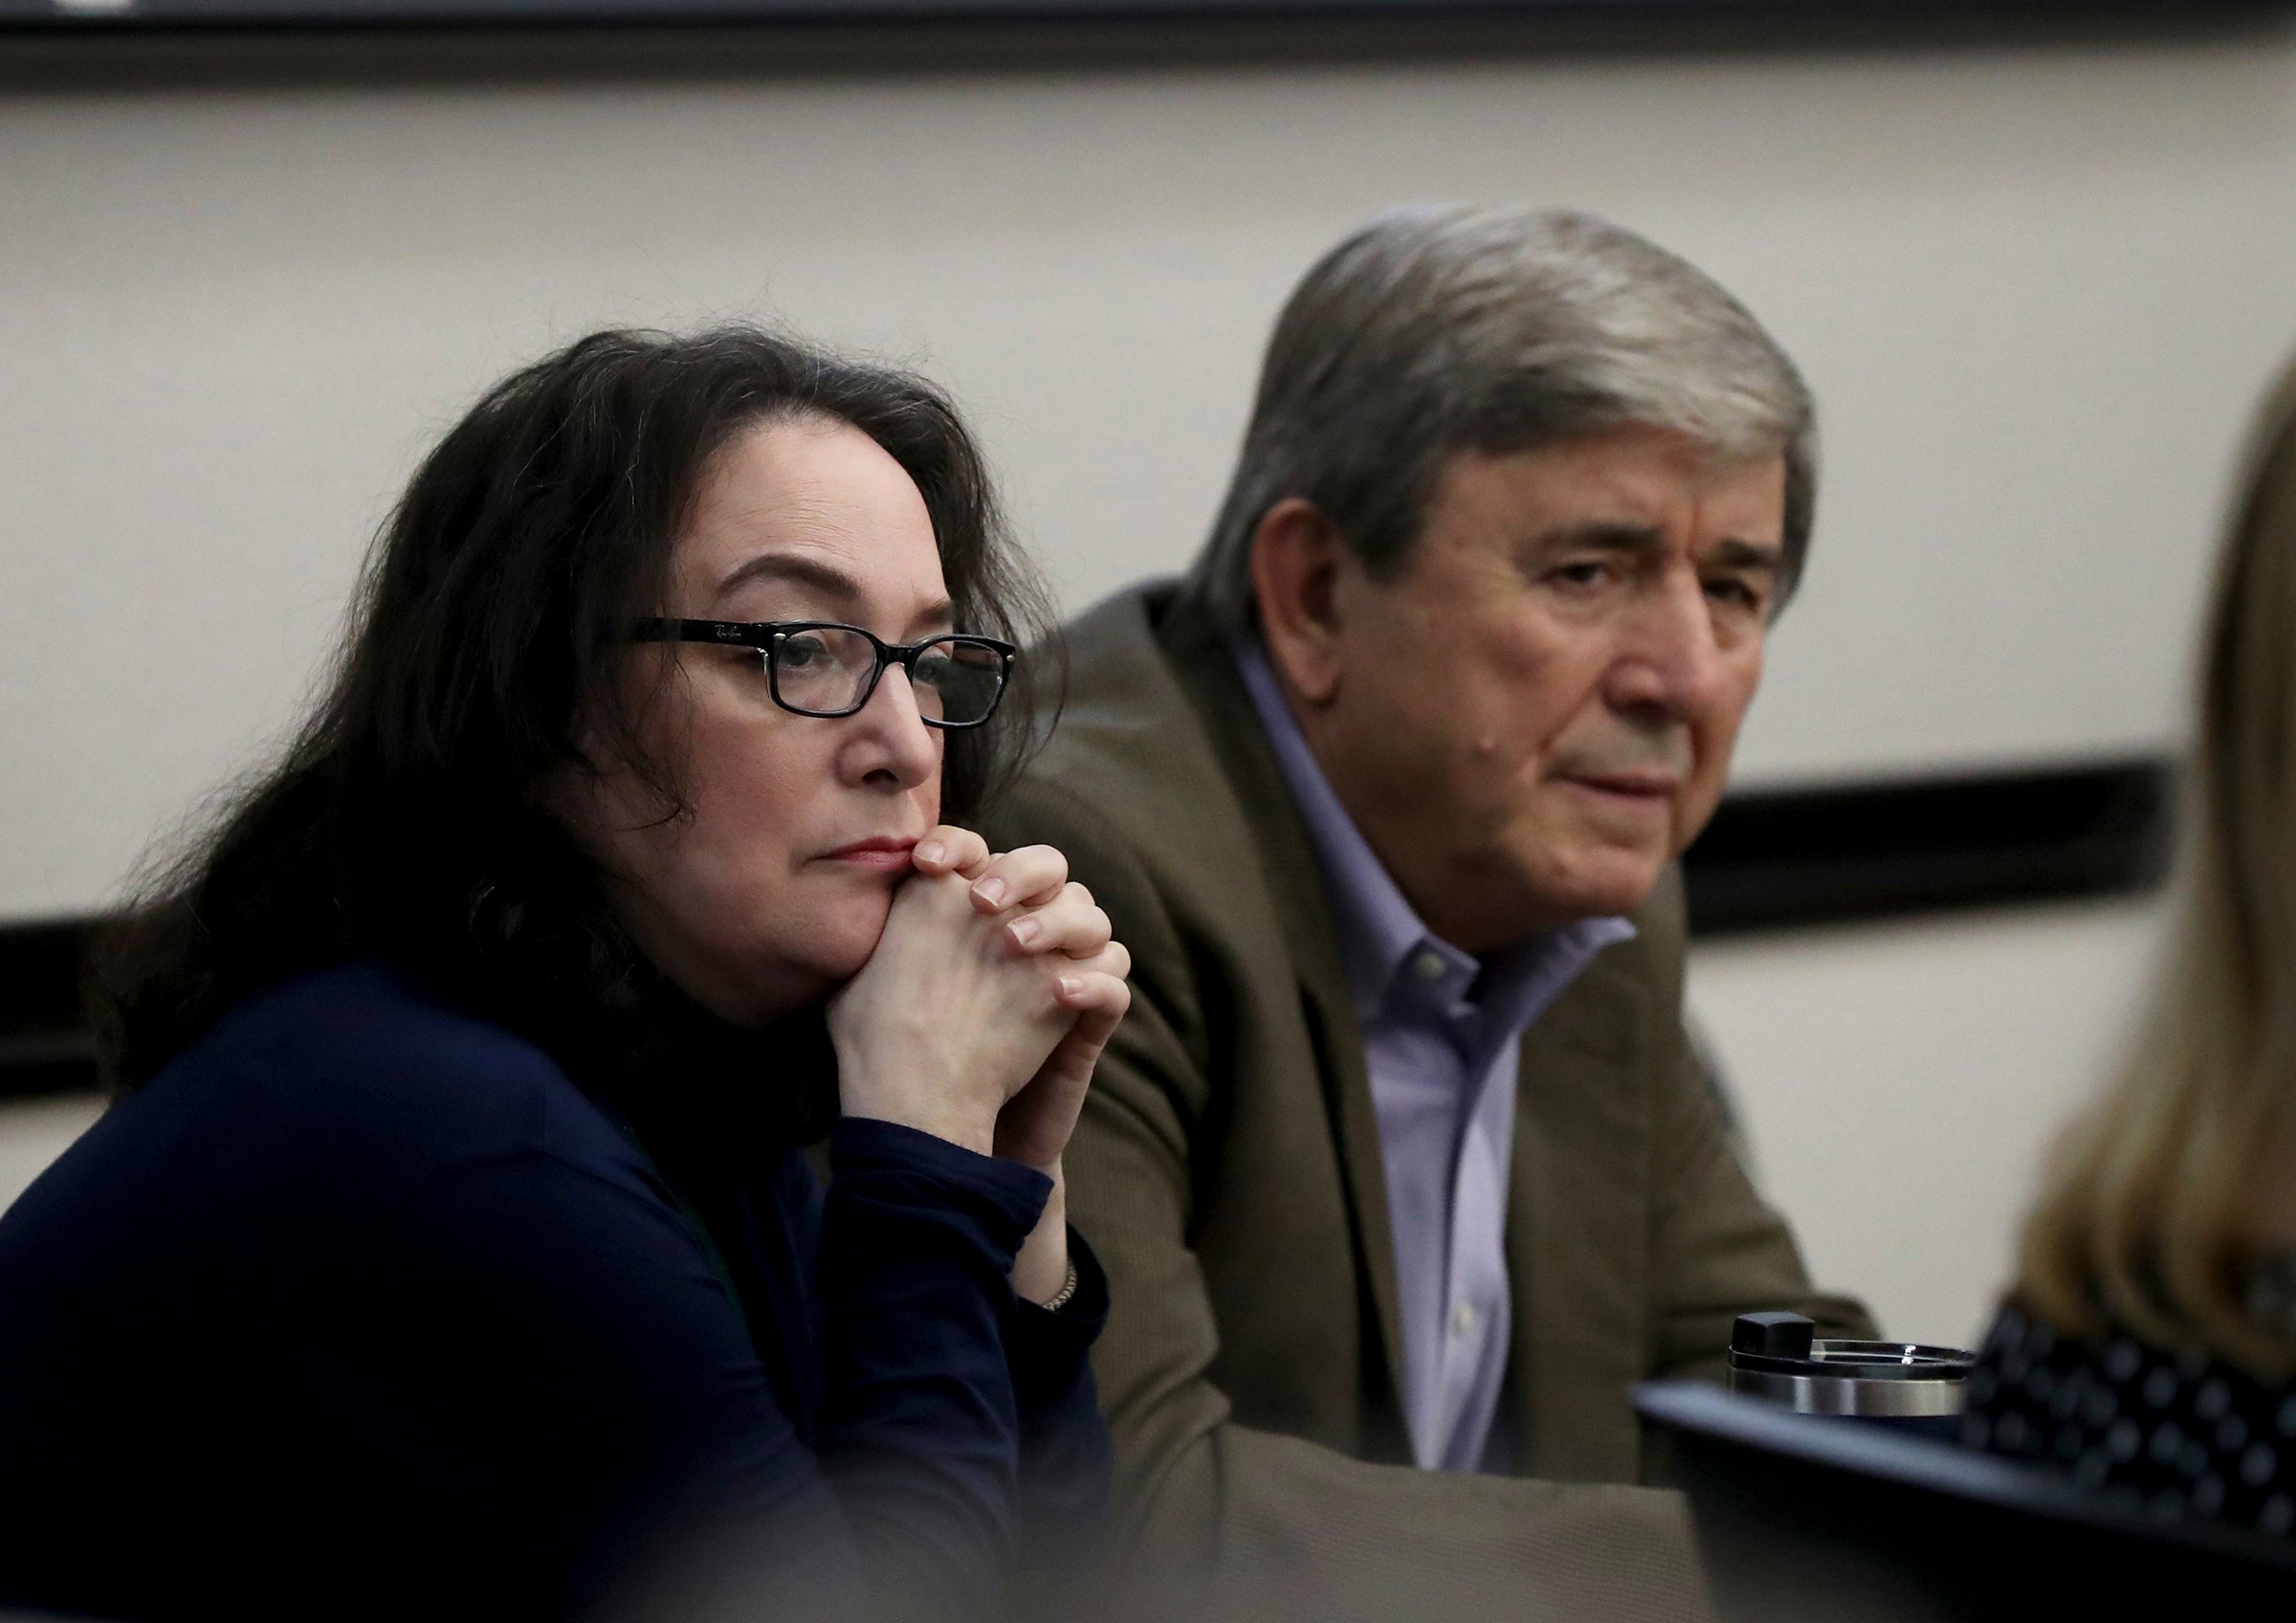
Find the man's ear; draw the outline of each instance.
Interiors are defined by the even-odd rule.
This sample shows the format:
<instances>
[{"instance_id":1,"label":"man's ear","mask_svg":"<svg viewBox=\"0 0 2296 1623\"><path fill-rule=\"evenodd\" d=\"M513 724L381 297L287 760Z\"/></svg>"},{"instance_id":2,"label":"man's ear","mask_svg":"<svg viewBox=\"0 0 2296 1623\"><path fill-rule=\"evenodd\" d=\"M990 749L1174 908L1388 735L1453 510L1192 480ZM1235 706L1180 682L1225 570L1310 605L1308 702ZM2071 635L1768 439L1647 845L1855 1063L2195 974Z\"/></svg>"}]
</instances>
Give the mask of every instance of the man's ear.
<instances>
[{"instance_id":1,"label":"man's ear","mask_svg":"<svg viewBox=\"0 0 2296 1623\"><path fill-rule=\"evenodd\" d=\"M1314 706L1328 702L1338 686L1340 668L1336 584L1349 556L1336 527L1312 501L1292 496L1274 504L1256 525L1251 544L1251 573L1262 632L1272 662L1303 700Z\"/></svg>"}]
</instances>

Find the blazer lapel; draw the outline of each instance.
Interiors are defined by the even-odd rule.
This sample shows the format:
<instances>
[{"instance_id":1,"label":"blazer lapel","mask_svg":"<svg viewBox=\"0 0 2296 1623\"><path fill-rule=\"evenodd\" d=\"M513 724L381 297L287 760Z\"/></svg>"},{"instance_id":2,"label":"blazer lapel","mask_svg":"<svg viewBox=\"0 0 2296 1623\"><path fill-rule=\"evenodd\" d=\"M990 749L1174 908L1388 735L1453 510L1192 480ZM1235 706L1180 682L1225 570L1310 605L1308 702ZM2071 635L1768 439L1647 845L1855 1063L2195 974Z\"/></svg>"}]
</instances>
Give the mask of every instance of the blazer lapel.
<instances>
[{"instance_id":1,"label":"blazer lapel","mask_svg":"<svg viewBox=\"0 0 2296 1623\"><path fill-rule=\"evenodd\" d=\"M1649 1270L1649 1108L1638 1080L1645 998L1641 989L1600 958L1523 1036L1506 1234L1514 1315L1510 1359L1519 1471L1556 1479L1635 1479L1639 1451L1638 1431L1623 1389L1640 1375L1648 1330L1643 1287Z\"/></svg>"},{"instance_id":2,"label":"blazer lapel","mask_svg":"<svg viewBox=\"0 0 2296 1623\"><path fill-rule=\"evenodd\" d=\"M1157 634L1203 723L1240 802L1248 809L1262 868L1289 943L1307 1027L1316 1049L1328 1117L1349 1196L1360 1276L1370 1300L1390 1398L1400 1404L1404 1367L1396 1260L1378 1123L1361 1035L1336 942L1336 926L1306 828L1225 642L1183 589L1161 607Z\"/></svg>"},{"instance_id":3,"label":"blazer lapel","mask_svg":"<svg viewBox=\"0 0 2296 1623\"><path fill-rule=\"evenodd\" d=\"M1370 1301L1387 1390L1383 1395L1396 1405L1400 1423L1404 1364L1395 1251L1380 1135L1361 1035L1327 920L1292 933L1296 957L1330 960L1299 965L1303 1015L1316 1048L1327 1110L1347 1188L1361 1278ZM1300 915L1286 903L1287 922ZM1407 1436L1401 1445L1407 1456Z\"/></svg>"}]
</instances>

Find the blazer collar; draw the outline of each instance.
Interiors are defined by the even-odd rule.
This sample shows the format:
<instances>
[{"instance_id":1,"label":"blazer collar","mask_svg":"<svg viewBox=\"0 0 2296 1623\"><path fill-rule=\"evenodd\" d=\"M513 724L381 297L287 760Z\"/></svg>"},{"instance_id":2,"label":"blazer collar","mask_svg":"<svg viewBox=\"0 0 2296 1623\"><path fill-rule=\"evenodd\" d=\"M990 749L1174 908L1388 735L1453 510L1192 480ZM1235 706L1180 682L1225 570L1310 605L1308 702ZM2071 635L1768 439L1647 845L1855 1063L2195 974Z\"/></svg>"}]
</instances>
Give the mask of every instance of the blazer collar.
<instances>
[{"instance_id":1,"label":"blazer collar","mask_svg":"<svg viewBox=\"0 0 2296 1623\"><path fill-rule=\"evenodd\" d=\"M1316 1047L1326 1103L1354 1213L1359 1265L1375 1310L1389 1391L1400 1396L1404 1366L1395 1254L1379 1129L1358 1022L1337 939L1337 927L1308 831L1225 638L1185 585L1156 589L1148 609L1169 664L1200 718L1228 781L1247 814L1261 866L1289 945L1309 1031Z\"/></svg>"}]
</instances>

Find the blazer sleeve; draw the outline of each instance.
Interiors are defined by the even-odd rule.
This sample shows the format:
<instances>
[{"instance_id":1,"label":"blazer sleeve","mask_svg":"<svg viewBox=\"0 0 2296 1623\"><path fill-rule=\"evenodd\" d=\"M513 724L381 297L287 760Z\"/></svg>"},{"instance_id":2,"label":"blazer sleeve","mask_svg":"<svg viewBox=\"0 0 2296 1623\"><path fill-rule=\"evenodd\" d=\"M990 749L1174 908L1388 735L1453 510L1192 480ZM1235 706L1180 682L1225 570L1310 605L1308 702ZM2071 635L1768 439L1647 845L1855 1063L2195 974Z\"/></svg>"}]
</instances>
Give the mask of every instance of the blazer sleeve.
<instances>
[{"instance_id":1,"label":"blazer sleeve","mask_svg":"<svg viewBox=\"0 0 2296 1623\"><path fill-rule=\"evenodd\" d=\"M1865 1306L1853 1298L1814 1289L1788 1224L1758 1194L1746 1173L1707 1070L1693 1046L1678 1037L1679 1054L1667 1068L1655 1184L1653 1252L1657 1296L1650 1375L1654 1378L1722 1378L1733 1322L1740 1312L1790 1309L1814 1319L1821 1335L1870 1339L1880 1334Z\"/></svg>"},{"instance_id":2,"label":"blazer sleeve","mask_svg":"<svg viewBox=\"0 0 2296 1623\"><path fill-rule=\"evenodd\" d=\"M1115 1538L1147 1615L1251 1619L1504 1619L1702 1618L1706 1608L1681 1500L1654 1489L1438 1474L1361 1461L1331 1447L1238 1424L1210 1372L1221 1344L1205 1276L1190 1245L1192 1171L1212 1114L1211 1083L1177 1029L1190 988L1188 955L1139 864L1111 840L1087 807L1053 789L1031 793L1001 834L1049 840L1068 853L1135 956L1134 1005L1101 1062L1067 1157L1071 1211L1107 1265L1113 1304L1093 1360L1117 1449Z\"/></svg>"},{"instance_id":3,"label":"blazer sleeve","mask_svg":"<svg viewBox=\"0 0 2296 1623\"><path fill-rule=\"evenodd\" d=\"M1879 1331L1859 1301L1814 1289L1792 1231L1751 1183L1714 1078L1685 1026L1681 1011L1686 928L1680 873L1669 873L1641 916L1647 952L1655 1125L1651 1243L1653 1293L1649 1378L1722 1378L1733 1318L1749 1311L1788 1310L1811 1316L1822 1335L1872 1339ZM1662 1464L1645 1459L1645 1477L1666 1475Z\"/></svg>"}]
</instances>

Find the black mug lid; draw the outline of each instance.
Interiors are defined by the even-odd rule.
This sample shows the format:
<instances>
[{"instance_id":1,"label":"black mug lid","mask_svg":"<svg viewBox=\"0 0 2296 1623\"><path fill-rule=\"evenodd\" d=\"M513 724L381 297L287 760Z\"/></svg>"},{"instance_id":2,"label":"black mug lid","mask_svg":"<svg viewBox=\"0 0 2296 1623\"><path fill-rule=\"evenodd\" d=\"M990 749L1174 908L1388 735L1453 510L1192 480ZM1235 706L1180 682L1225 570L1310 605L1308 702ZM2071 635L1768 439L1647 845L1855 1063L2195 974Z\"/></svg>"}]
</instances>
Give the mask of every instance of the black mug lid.
<instances>
[{"instance_id":1,"label":"black mug lid","mask_svg":"<svg viewBox=\"0 0 2296 1623\"><path fill-rule=\"evenodd\" d=\"M1891 1342L1816 1339L1813 1320L1787 1311L1739 1315L1734 1323L1727 1361L1733 1369L1856 1380L1965 1380L1975 1357L1965 1349Z\"/></svg>"},{"instance_id":2,"label":"black mug lid","mask_svg":"<svg viewBox=\"0 0 2296 1623\"><path fill-rule=\"evenodd\" d=\"M1769 1311L1739 1315L1734 1322L1730 1344L1731 1352L1779 1358L1807 1358L1811 1354L1815 1334L1815 1322L1804 1315L1786 1311Z\"/></svg>"}]
</instances>

